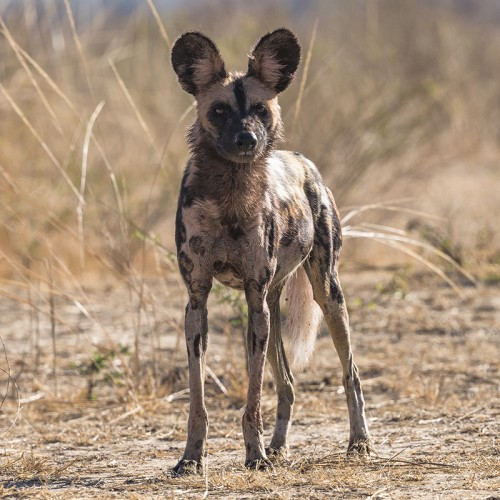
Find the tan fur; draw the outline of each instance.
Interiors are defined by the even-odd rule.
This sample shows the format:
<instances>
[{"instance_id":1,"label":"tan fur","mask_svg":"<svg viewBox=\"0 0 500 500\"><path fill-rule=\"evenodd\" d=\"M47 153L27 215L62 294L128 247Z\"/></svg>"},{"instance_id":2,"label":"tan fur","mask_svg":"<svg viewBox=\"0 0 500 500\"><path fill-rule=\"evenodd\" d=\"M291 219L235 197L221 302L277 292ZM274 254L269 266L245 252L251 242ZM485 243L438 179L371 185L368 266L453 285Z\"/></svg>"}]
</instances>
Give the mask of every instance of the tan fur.
<instances>
[{"instance_id":1,"label":"tan fur","mask_svg":"<svg viewBox=\"0 0 500 500\"><path fill-rule=\"evenodd\" d=\"M276 61L271 54L267 53L263 53L260 57L251 56L254 62L254 66L257 71L259 71L262 76L262 80L269 85L274 86L280 77L283 66Z\"/></svg>"},{"instance_id":2,"label":"tan fur","mask_svg":"<svg viewBox=\"0 0 500 500\"><path fill-rule=\"evenodd\" d=\"M224 65L220 57L215 56L209 59L201 59L197 61L194 65L194 83L200 88L205 88L212 81L214 73L220 72Z\"/></svg>"}]
</instances>

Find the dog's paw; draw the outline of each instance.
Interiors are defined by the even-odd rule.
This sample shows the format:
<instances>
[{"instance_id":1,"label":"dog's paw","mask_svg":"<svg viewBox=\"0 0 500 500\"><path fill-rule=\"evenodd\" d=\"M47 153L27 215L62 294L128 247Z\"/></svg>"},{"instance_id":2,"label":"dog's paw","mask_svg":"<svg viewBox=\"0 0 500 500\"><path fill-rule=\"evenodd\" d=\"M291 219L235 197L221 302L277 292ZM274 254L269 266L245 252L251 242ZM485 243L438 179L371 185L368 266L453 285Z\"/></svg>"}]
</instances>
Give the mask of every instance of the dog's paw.
<instances>
[{"instance_id":1,"label":"dog's paw","mask_svg":"<svg viewBox=\"0 0 500 500\"><path fill-rule=\"evenodd\" d=\"M266 458L259 458L261 459L256 459L246 460L245 465L247 468L253 470L270 471L274 470L274 468L270 460Z\"/></svg>"},{"instance_id":2,"label":"dog's paw","mask_svg":"<svg viewBox=\"0 0 500 500\"><path fill-rule=\"evenodd\" d=\"M180 476L197 474L201 474L203 470L203 466L201 461L181 459L176 466L171 469L172 476Z\"/></svg>"},{"instance_id":3,"label":"dog's paw","mask_svg":"<svg viewBox=\"0 0 500 500\"><path fill-rule=\"evenodd\" d=\"M287 459L288 455L288 450L286 446L283 446L278 448L274 448L270 446L266 448L266 454L269 460L274 463L281 462Z\"/></svg>"},{"instance_id":4,"label":"dog's paw","mask_svg":"<svg viewBox=\"0 0 500 500\"><path fill-rule=\"evenodd\" d=\"M373 449L371 443L370 439L359 439L361 440L354 441L349 444L347 452L347 456L353 458L357 457L360 458L364 457L368 457Z\"/></svg>"}]
</instances>

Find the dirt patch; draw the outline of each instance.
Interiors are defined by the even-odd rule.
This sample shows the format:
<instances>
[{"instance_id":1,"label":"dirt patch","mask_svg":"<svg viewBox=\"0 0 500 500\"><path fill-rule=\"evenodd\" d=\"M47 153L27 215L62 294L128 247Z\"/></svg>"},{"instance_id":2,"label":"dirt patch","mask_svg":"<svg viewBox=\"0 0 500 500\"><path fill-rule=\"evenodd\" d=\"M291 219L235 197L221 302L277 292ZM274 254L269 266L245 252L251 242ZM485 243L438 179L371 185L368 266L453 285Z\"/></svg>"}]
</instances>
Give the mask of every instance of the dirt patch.
<instances>
[{"instance_id":1,"label":"dirt patch","mask_svg":"<svg viewBox=\"0 0 500 500\"><path fill-rule=\"evenodd\" d=\"M129 290L117 288L87 294L88 305L66 299L58 301L56 343L52 344L50 316L34 314L19 302L0 299L1 332L8 358L0 366L16 380L18 391L4 372L1 380L7 396L0 412L0 426L4 432L0 463L0 479L3 497L78 498L231 497L306 498L390 498L399 497L494 498L500 491L499 417L500 413L499 382L500 295L498 286L465 287L461 298L432 277L411 278L404 288L388 273L361 272L344 274L343 281L350 308L355 358L361 372L375 452L368 461L347 460L348 421L338 359L326 331L322 331L311 368L297 375L297 401L291 436L291 456L271 472L245 471L243 441L240 424L245 390L241 338L231 310L213 298L210 311L211 329L208 362L214 376L207 376L207 404L210 418L209 453L205 477L172 478L168 472L183 452L188 403L184 342L177 328L185 297L175 283L148 283L148 293L164 306L136 312ZM271 377L268 372L264 392L263 409L266 437L269 441L274 417L275 402ZM141 382L134 385L133 366L140 367ZM82 312L91 303L94 307L91 316ZM138 365L134 365L135 348L139 348ZM103 346L122 346L112 353Z\"/></svg>"}]
</instances>

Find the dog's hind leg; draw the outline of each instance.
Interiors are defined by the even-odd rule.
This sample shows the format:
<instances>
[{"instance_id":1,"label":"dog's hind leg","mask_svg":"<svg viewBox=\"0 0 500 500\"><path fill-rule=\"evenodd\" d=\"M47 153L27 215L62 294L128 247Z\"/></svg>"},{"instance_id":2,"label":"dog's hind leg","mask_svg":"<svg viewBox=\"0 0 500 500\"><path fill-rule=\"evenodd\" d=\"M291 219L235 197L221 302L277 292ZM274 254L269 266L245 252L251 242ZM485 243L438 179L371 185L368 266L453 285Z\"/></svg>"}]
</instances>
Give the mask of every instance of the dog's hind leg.
<instances>
[{"instance_id":1,"label":"dog's hind leg","mask_svg":"<svg viewBox=\"0 0 500 500\"><path fill-rule=\"evenodd\" d=\"M268 348L268 358L273 371L276 387L278 401L274 433L270 445L266 450L267 454L269 458L277 457L281 456L286 457L288 453L288 434L291 424L291 419L295 397L293 383L293 377L285 354L281 332L280 307L280 298L282 287L278 287L268 294L268 303L270 311L270 336Z\"/></svg>"},{"instance_id":2,"label":"dog's hind leg","mask_svg":"<svg viewBox=\"0 0 500 500\"><path fill-rule=\"evenodd\" d=\"M333 272L325 275L321 271L313 256L306 269L313 285L315 299L322 309L332 338L342 366L343 374L343 384L347 400L350 425L350 436L348 448L348 453L370 454L370 438L364 410L365 405L358 370L353 360L349 328L349 321L348 314L337 273Z\"/></svg>"},{"instance_id":3,"label":"dog's hind leg","mask_svg":"<svg viewBox=\"0 0 500 500\"><path fill-rule=\"evenodd\" d=\"M337 268L337 262L340 251L340 225L333 200L330 194L330 202L328 207L325 203L315 223L315 241L314 246L305 265L306 272L313 288L314 299L321 307L343 369L343 383L346 395L350 424L350 436L348 448L348 452L363 454L370 454L370 438L364 410L365 405L358 370L353 360L350 337L348 313L338 277Z\"/></svg>"}]
</instances>

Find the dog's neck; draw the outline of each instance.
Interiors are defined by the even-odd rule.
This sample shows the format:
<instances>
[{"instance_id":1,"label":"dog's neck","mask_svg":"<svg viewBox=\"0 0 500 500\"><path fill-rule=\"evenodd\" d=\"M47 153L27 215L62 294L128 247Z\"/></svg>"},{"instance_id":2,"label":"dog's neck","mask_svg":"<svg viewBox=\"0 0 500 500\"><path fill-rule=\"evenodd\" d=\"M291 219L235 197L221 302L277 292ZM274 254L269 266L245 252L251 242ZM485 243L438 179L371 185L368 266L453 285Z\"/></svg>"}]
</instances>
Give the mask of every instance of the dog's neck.
<instances>
[{"instance_id":1,"label":"dog's neck","mask_svg":"<svg viewBox=\"0 0 500 500\"><path fill-rule=\"evenodd\" d=\"M192 176L190 182L190 190L193 190L200 199L208 199L216 203L220 208L221 212L232 218L242 221L249 218L253 218L260 209L265 200L265 194L267 187L267 170L266 166L267 156L262 157L251 163L234 163L222 158L213 150L199 148L194 150L190 161Z\"/></svg>"}]
</instances>

